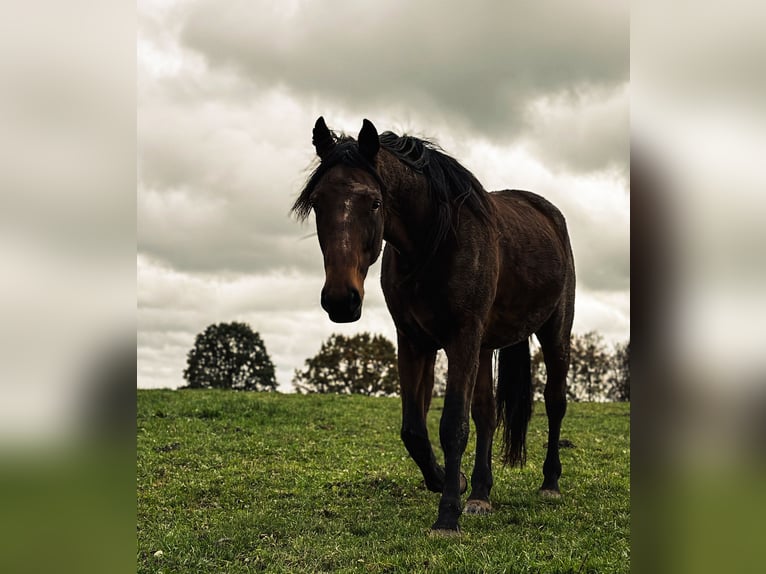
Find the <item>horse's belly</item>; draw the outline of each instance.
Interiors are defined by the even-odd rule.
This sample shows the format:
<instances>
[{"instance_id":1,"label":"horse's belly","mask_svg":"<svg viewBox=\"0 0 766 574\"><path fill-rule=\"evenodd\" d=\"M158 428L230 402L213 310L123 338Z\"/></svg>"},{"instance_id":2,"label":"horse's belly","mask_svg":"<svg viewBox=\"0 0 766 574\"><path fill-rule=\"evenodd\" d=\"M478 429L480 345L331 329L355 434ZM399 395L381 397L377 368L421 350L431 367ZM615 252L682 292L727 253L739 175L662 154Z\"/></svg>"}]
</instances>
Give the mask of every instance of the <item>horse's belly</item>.
<instances>
[{"instance_id":1,"label":"horse's belly","mask_svg":"<svg viewBox=\"0 0 766 574\"><path fill-rule=\"evenodd\" d=\"M527 338L533 334L541 327L544 320L538 323L534 322L528 322L524 324L508 326L509 325L492 325L486 330L482 340L482 348L497 349L509 346L519 342Z\"/></svg>"},{"instance_id":2,"label":"horse's belly","mask_svg":"<svg viewBox=\"0 0 766 574\"><path fill-rule=\"evenodd\" d=\"M558 303L559 297L552 297L533 306L519 300L517 306L510 303L506 305L496 303L491 310L482 340L482 347L496 349L515 344L529 337L540 329L554 311Z\"/></svg>"}]
</instances>

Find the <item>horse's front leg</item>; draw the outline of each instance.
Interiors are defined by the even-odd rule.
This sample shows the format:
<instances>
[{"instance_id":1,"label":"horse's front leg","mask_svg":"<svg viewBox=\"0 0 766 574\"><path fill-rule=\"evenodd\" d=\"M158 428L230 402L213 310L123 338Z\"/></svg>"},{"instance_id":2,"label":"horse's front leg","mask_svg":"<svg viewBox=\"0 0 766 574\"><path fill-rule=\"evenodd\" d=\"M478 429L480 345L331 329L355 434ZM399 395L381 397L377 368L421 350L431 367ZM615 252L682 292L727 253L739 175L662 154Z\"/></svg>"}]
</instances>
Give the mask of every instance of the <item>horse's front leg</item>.
<instances>
[{"instance_id":1,"label":"horse's front leg","mask_svg":"<svg viewBox=\"0 0 766 574\"><path fill-rule=\"evenodd\" d=\"M458 519L461 513L461 505L460 496L463 490L461 467L462 456L466 447L469 433L469 412L473 389L478 369L480 340L479 330L457 336L445 349L449 361L447 386L443 411L440 423L440 438L445 457L445 485L439 505L438 518L431 528L436 531L444 531L459 532Z\"/></svg>"},{"instance_id":2,"label":"horse's front leg","mask_svg":"<svg viewBox=\"0 0 766 574\"><path fill-rule=\"evenodd\" d=\"M437 464L429 438L426 423L426 416L430 405L434 382L434 367L436 350L424 350L412 344L406 336L398 332L398 366L402 403L402 417L401 438L411 457L421 470L427 488L432 491L442 493L444 484L444 469Z\"/></svg>"}]
</instances>

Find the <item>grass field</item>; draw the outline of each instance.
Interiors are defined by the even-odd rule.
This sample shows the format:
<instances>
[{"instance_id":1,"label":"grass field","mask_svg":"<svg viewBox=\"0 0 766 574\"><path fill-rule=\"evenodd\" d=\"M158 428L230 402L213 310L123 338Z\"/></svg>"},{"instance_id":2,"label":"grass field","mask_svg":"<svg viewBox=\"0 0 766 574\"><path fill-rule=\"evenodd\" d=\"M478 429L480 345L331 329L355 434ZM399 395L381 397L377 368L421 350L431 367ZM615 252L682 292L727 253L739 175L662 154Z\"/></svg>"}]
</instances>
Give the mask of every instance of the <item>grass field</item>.
<instances>
[{"instance_id":1,"label":"grass field","mask_svg":"<svg viewBox=\"0 0 766 574\"><path fill-rule=\"evenodd\" d=\"M372 572L556 572L628 572L630 568L630 404L570 404L561 435L575 446L562 449L562 500L550 501L537 497L547 429L543 405L536 405L528 436L528 464L523 470L503 468L495 458L492 498L495 512L487 516L464 516L461 520L462 536L453 538L429 537L428 530L436 515L438 495L425 490L420 473L399 440L400 406L399 399L325 395L308 396L217 391L138 391L137 490L137 559L139 572ZM428 421L432 439L438 446L438 421L442 403L435 401ZM464 461L464 470L470 477L474 438L473 429Z\"/></svg>"}]
</instances>

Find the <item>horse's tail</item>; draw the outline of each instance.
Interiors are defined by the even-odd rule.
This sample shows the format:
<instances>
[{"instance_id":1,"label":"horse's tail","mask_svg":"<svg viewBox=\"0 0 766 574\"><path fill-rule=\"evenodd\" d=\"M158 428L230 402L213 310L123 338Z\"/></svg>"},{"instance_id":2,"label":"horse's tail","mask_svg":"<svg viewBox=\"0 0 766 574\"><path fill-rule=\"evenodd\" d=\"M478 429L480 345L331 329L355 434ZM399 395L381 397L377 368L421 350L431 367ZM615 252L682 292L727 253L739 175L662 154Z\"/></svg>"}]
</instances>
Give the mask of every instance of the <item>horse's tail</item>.
<instances>
[{"instance_id":1,"label":"horse's tail","mask_svg":"<svg viewBox=\"0 0 766 574\"><path fill-rule=\"evenodd\" d=\"M521 467L526 463L526 438L529 421L531 417L533 404L533 396L529 342L528 338L516 344L499 350L497 393L496 392L497 418L501 422L504 428L503 437L503 463Z\"/></svg>"}]
</instances>

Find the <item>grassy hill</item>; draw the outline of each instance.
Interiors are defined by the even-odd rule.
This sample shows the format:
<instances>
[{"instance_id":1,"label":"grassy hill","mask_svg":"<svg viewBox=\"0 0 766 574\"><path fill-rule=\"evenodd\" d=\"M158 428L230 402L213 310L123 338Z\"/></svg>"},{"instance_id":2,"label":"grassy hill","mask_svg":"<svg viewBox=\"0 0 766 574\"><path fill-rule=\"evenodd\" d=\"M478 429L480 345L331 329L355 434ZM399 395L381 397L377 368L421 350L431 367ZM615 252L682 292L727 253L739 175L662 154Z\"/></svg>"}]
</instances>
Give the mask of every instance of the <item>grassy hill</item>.
<instances>
[{"instance_id":1,"label":"grassy hill","mask_svg":"<svg viewBox=\"0 0 766 574\"><path fill-rule=\"evenodd\" d=\"M487 516L465 516L461 519L462 537L434 538L427 534L436 514L438 495L425 490L420 473L399 439L400 407L399 399L325 395L308 396L216 391L139 391L137 424L138 572L466 572L628 572L630 565L629 404L570 404L561 435L575 446L562 449L562 499L554 502L538 498L547 426L543 405L537 404L528 435L528 464L523 470L504 468L495 457L494 513ZM435 401L429 419L430 434L437 445L441 402ZM474 428L462 467L469 477L473 462Z\"/></svg>"}]
</instances>

